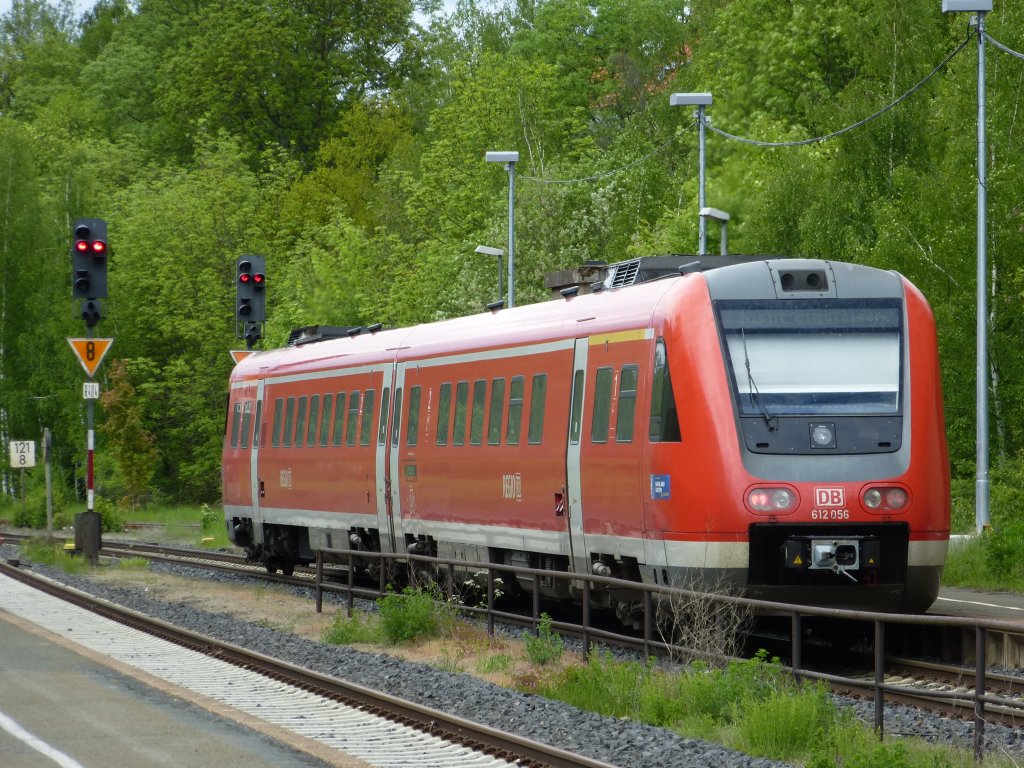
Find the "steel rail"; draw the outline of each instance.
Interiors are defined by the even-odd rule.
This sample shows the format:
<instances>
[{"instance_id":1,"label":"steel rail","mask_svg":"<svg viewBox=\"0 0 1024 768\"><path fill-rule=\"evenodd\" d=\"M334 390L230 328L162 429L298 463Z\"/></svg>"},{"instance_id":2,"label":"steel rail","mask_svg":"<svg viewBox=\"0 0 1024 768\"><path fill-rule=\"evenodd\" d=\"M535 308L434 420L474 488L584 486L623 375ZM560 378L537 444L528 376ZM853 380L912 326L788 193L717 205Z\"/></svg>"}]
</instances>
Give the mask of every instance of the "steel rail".
<instances>
[{"instance_id":1,"label":"steel rail","mask_svg":"<svg viewBox=\"0 0 1024 768\"><path fill-rule=\"evenodd\" d=\"M4 575L104 617L190 649L307 690L314 693L501 759L536 768L616 768L610 764L468 720L334 677L327 676L217 639L184 629L120 606L51 580L36 576L10 564L0 562L0 572Z\"/></svg>"}]
</instances>

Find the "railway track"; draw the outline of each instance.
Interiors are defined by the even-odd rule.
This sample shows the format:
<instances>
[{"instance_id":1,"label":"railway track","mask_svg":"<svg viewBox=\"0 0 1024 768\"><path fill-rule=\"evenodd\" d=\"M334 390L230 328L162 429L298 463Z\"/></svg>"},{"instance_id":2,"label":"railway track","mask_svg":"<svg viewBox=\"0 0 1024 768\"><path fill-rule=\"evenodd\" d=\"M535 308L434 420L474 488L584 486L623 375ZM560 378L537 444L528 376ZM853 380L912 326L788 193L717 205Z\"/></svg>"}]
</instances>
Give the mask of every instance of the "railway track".
<instances>
[{"instance_id":1,"label":"railway track","mask_svg":"<svg viewBox=\"0 0 1024 768\"><path fill-rule=\"evenodd\" d=\"M974 686L978 683L973 669L903 657L886 657L884 675L877 679L869 670L872 662L867 658L863 666L839 670L822 667L819 671L802 665L799 673L826 680L836 693L862 699L872 699L877 683L885 689L885 702L903 704L965 719L975 716ZM269 573L262 567L246 563L241 556L223 552L208 552L150 544L107 541L101 554L117 557L137 557L191 567L216 570L236 575L243 575L275 582L312 588L316 582L313 568L297 568L292 577ZM983 680L986 697L984 716L989 721L1016 727L1024 723L1024 678L986 670ZM377 595L374 589L359 590L369 598ZM636 637L624 639L623 645L636 646ZM344 569L338 569L336 576L341 582ZM530 624L529 618L525 616L521 623Z\"/></svg>"},{"instance_id":2,"label":"railway track","mask_svg":"<svg viewBox=\"0 0 1024 768\"><path fill-rule=\"evenodd\" d=\"M396 756L416 756L438 766L532 766L538 768L613 768L607 763L577 755L339 679L327 676L150 618L50 580L29 574L8 563L0 563L0 576L50 596L145 636L201 656L205 661L166 659L171 650L143 650L146 642L134 635L125 640L125 630L113 632L76 623L75 638L94 637L98 652L111 655L127 644L126 657L161 656L152 667L183 670L187 680L172 679L176 684L189 686L204 680L202 695L219 699L226 689L243 692L242 699L227 703L265 719L281 713L274 725L285 727L299 722L302 737L330 730L345 749L375 765L395 765ZM18 601L19 589L3 589L7 610L37 612L36 620L53 631L70 624L64 616L50 622L47 617L60 609L40 607L41 599L29 596ZM248 676L244 682L221 683L225 674L208 668L211 663L232 667Z\"/></svg>"}]
</instances>

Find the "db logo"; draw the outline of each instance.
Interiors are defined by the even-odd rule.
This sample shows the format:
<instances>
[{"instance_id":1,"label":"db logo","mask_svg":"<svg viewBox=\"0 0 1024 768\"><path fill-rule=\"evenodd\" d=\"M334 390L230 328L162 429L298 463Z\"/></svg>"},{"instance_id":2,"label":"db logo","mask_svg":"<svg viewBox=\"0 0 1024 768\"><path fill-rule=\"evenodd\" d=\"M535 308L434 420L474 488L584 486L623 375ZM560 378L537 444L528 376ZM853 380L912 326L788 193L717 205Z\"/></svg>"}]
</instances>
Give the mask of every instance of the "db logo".
<instances>
[{"instance_id":1,"label":"db logo","mask_svg":"<svg viewBox=\"0 0 1024 768\"><path fill-rule=\"evenodd\" d=\"M815 506L822 507L845 507L845 492L843 488L815 488Z\"/></svg>"}]
</instances>

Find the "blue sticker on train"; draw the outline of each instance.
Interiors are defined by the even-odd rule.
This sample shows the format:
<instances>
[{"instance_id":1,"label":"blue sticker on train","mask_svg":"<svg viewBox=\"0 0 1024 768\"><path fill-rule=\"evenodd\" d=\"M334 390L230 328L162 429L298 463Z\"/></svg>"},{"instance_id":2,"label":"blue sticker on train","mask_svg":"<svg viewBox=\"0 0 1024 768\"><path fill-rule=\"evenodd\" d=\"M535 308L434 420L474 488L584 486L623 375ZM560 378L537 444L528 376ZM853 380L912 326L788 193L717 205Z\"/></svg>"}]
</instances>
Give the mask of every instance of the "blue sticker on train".
<instances>
[{"instance_id":1,"label":"blue sticker on train","mask_svg":"<svg viewBox=\"0 0 1024 768\"><path fill-rule=\"evenodd\" d=\"M671 499L670 475L650 475L651 494L651 498L655 500L662 499Z\"/></svg>"}]
</instances>

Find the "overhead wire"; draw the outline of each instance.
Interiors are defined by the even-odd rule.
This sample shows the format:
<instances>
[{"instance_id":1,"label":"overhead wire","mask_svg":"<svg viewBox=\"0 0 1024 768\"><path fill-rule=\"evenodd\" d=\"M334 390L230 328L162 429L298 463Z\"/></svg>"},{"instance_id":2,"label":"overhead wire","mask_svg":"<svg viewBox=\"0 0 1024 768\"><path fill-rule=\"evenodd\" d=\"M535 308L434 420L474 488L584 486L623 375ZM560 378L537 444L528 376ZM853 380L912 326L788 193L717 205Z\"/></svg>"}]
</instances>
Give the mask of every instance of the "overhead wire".
<instances>
[{"instance_id":1,"label":"overhead wire","mask_svg":"<svg viewBox=\"0 0 1024 768\"><path fill-rule=\"evenodd\" d=\"M729 139L761 147L789 147L806 145L827 141L859 128L883 115L901 103L922 88L958 54L959 54L975 35L976 31L972 30L964 40L949 54L924 78L892 102L878 110L874 113L845 127L824 135L808 139L776 142L763 141L736 135L715 127L709 121L707 127L715 133Z\"/></svg>"},{"instance_id":2,"label":"overhead wire","mask_svg":"<svg viewBox=\"0 0 1024 768\"><path fill-rule=\"evenodd\" d=\"M985 39L1004 52L1021 59L1024 59L1024 53L1019 52L1014 50L992 37L986 32L984 34Z\"/></svg>"}]
</instances>

